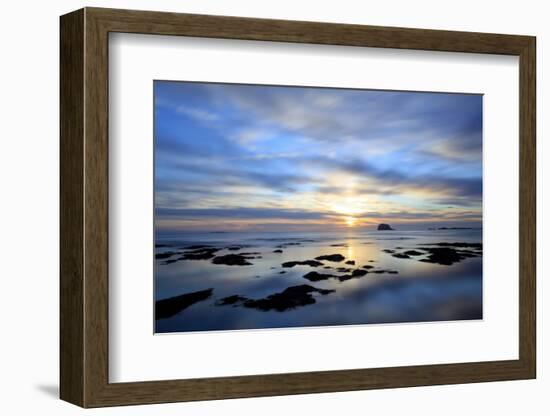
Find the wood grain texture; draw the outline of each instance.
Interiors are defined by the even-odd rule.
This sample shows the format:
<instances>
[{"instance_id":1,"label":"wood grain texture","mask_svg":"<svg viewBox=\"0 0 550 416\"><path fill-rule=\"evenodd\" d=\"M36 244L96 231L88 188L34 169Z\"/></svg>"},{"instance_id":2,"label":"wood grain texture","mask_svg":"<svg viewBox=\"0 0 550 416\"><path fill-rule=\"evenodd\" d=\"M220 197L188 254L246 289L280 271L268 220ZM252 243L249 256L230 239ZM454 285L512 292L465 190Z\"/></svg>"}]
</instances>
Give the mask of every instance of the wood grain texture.
<instances>
[{"instance_id":1,"label":"wood grain texture","mask_svg":"<svg viewBox=\"0 0 550 416\"><path fill-rule=\"evenodd\" d=\"M84 270L85 306L85 317L84 328L86 336L85 349L86 372L85 377L85 406L96 401L108 379L108 204L108 32L102 29L99 22L86 12L85 29L85 42L86 48L84 54L86 65L84 69L85 89L85 107L84 151L85 165L84 180L85 190L84 203L85 217L84 221L85 243Z\"/></svg>"},{"instance_id":2,"label":"wood grain texture","mask_svg":"<svg viewBox=\"0 0 550 416\"><path fill-rule=\"evenodd\" d=\"M91 8L85 10L108 31L117 32L216 38L235 39L355 46L362 46L407 49L434 50L443 51L518 55L529 42L530 37L480 33L373 26L265 19L172 13Z\"/></svg>"},{"instance_id":3,"label":"wood grain texture","mask_svg":"<svg viewBox=\"0 0 550 416\"><path fill-rule=\"evenodd\" d=\"M61 19L60 26L61 35L60 40L60 151L60 398L79 405L84 405L83 379L85 372L83 356L84 342L84 320L83 307L84 301L83 278L84 231L83 226L83 198L84 194L83 179L84 164L83 151L84 123L83 104L84 80L83 76L84 62L84 11L78 11Z\"/></svg>"},{"instance_id":4,"label":"wood grain texture","mask_svg":"<svg viewBox=\"0 0 550 416\"><path fill-rule=\"evenodd\" d=\"M520 315L519 319L520 353L520 359L529 370L532 377L536 378L536 41L534 37L523 50L520 55L520 101L519 105L520 125L520 179L519 184L520 202L519 213L520 217L519 228L520 234L519 295Z\"/></svg>"},{"instance_id":5,"label":"wood grain texture","mask_svg":"<svg viewBox=\"0 0 550 416\"><path fill-rule=\"evenodd\" d=\"M61 17L61 398L84 407L90 407L341 391L534 378L536 373L535 296L535 105L535 38L526 36L457 32L214 16L88 8ZM109 383L108 376L108 92L108 32L117 32L357 46L516 55L520 57L520 266L519 274L520 296L519 360L351 370L127 383Z\"/></svg>"}]
</instances>

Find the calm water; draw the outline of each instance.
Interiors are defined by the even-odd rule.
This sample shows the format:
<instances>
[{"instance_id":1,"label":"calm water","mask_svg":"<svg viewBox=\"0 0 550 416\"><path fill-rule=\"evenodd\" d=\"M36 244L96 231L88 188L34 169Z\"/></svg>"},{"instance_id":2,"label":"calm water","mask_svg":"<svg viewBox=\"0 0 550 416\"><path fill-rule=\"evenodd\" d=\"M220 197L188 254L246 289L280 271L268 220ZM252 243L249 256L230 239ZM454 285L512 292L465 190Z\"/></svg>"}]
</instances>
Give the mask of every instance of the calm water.
<instances>
[{"instance_id":1,"label":"calm water","mask_svg":"<svg viewBox=\"0 0 550 416\"><path fill-rule=\"evenodd\" d=\"M164 265L166 259L157 259L155 269L155 301L212 288L210 296L193 302L172 316L156 320L156 332L176 332L356 324L482 319L482 256L466 258L451 265L443 265L420 261L427 258L429 253L398 259L383 249L399 252L426 247L439 243L482 243L481 230L440 230L436 231L354 231L339 233L216 233L164 235L157 238L157 245L168 245L156 248L156 253L169 252L184 253L186 246L204 244L219 247L240 246L239 250L224 248L216 252L215 256L255 252L248 261L253 265L233 265L213 264L212 259L200 260L180 260ZM313 297L314 301L282 311L245 307L242 302L220 306L220 299L235 295L254 300L263 299L291 287L308 285L314 288L334 290L324 294L313 292L306 296ZM368 274L343 281L333 278L312 282L302 276L312 271L339 276L351 273L336 271L340 267L360 269L365 265L372 266ZM313 267L306 265L282 268L284 262L309 260L328 254L340 254L346 258L340 262L322 261L323 266ZM397 274L382 273L377 275L374 270L394 270ZM355 265L344 264L350 260L355 261ZM179 259L179 254L168 259ZM274 253L278 248L284 252Z\"/></svg>"}]
</instances>

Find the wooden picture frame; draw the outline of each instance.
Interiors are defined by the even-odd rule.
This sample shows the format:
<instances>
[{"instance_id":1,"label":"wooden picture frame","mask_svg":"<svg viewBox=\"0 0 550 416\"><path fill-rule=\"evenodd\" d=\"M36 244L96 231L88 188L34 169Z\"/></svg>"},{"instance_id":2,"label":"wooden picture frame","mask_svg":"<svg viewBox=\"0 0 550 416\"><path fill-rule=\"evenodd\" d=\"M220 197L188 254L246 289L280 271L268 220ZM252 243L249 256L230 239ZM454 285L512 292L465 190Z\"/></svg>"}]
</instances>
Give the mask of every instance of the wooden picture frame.
<instances>
[{"instance_id":1,"label":"wooden picture frame","mask_svg":"<svg viewBox=\"0 0 550 416\"><path fill-rule=\"evenodd\" d=\"M342 391L536 378L535 281L536 248L535 109L535 37L523 36L291 21L92 8L86 8L62 16L60 21L61 39L61 155L60 328L60 395L62 399L83 407L93 407ZM108 108L108 36L110 32L340 45L473 53L514 55L519 57L520 182L519 325L519 359L515 360L298 373L123 383L109 383L108 370Z\"/></svg>"}]
</instances>

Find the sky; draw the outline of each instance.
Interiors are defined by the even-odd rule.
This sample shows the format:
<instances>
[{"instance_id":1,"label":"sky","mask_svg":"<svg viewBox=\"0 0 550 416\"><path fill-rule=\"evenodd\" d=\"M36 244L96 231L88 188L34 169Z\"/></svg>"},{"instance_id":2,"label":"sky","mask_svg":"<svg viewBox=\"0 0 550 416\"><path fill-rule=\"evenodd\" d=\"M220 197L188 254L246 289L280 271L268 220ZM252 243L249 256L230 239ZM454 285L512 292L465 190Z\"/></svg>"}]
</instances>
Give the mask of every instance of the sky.
<instances>
[{"instance_id":1,"label":"sky","mask_svg":"<svg viewBox=\"0 0 550 416\"><path fill-rule=\"evenodd\" d=\"M348 229L374 229L379 223L388 223L399 229L425 229L431 227L480 227L482 218L482 95L228 84L154 81L155 138L155 210L157 230L164 231L313 231Z\"/></svg>"}]
</instances>

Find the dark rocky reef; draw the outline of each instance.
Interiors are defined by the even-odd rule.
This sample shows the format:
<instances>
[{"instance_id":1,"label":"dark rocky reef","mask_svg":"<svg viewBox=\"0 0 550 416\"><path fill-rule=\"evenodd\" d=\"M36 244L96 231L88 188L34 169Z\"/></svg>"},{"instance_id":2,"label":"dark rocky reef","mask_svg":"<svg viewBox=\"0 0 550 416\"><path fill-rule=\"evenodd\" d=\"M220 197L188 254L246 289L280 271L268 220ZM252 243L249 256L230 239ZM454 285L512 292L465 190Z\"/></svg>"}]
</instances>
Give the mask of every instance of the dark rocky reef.
<instances>
[{"instance_id":1,"label":"dark rocky reef","mask_svg":"<svg viewBox=\"0 0 550 416\"><path fill-rule=\"evenodd\" d=\"M298 246L302 244L301 242L285 242L287 243L283 243L276 246L276 248L286 248L290 246ZM303 240L306 241L310 241L308 240Z\"/></svg>"},{"instance_id":2,"label":"dark rocky reef","mask_svg":"<svg viewBox=\"0 0 550 416\"><path fill-rule=\"evenodd\" d=\"M304 275L303 277L308 280L313 282L331 279L332 278L337 278L337 275L319 273L315 271L313 271Z\"/></svg>"},{"instance_id":3,"label":"dark rocky reef","mask_svg":"<svg viewBox=\"0 0 550 416\"><path fill-rule=\"evenodd\" d=\"M182 257L180 257L180 260L206 260L210 259L214 257L216 252L221 249L213 247L207 246L191 246L193 247L197 247L184 252Z\"/></svg>"},{"instance_id":4,"label":"dark rocky reef","mask_svg":"<svg viewBox=\"0 0 550 416\"><path fill-rule=\"evenodd\" d=\"M281 312L291 309L316 303L316 301L312 294L317 293L324 295L335 292L332 290L315 288L309 285L299 285L286 288L284 291L272 294L264 298L258 299L251 299L238 295L233 295L222 299L215 304L218 305L236 305L240 304L244 307L265 311L275 310Z\"/></svg>"},{"instance_id":5,"label":"dark rocky reef","mask_svg":"<svg viewBox=\"0 0 550 416\"><path fill-rule=\"evenodd\" d=\"M355 278L361 277L364 276L369 273L367 270L359 269L355 269L357 270L353 270L351 274L347 275L338 276L338 280L342 282L345 281Z\"/></svg>"},{"instance_id":6,"label":"dark rocky reef","mask_svg":"<svg viewBox=\"0 0 550 416\"><path fill-rule=\"evenodd\" d=\"M269 295L268 297L256 300L248 300L244 302L243 307L258 309L263 311L276 310L280 312L298 307L316 303L315 299L312 295L312 293L318 293L322 295L326 295L334 292L334 290L322 289L317 288L307 285L291 286L282 292Z\"/></svg>"},{"instance_id":7,"label":"dark rocky reef","mask_svg":"<svg viewBox=\"0 0 550 416\"><path fill-rule=\"evenodd\" d=\"M479 257L481 253L476 253L471 251L457 250L453 248L447 247L438 247L436 248L428 247L421 248L429 253L427 258L420 259L419 261L438 264L443 265L451 265L459 262L467 258L475 257Z\"/></svg>"},{"instance_id":8,"label":"dark rocky reef","mask_svg":"<svg viewBox=\"0 0 550 416\"><path fill-rule=\"evenodd\" d=\"M324 255L316 257L315 260L324 260L334 262L340 262L344 260L345 258L343 255L339 254L332 254L330 255Z\"/></svg>"},{"instance_id":9,"label":"dark rocky reef","mask_svg":"<svg viewBox=\"0 0 550 416\"><path fill-rule=\"evenodd\" d=\"M415 250L408 250L403 253L404 254L408 256L417 256L424 255L425 253Z\"/></svg>"},{"instance_id":10,"label":"dark rocky reef","mask_svg":"<svg viewBox=\"0 0 550 416\"><path fill-rule=\"evenodd\" d=\"M383 224L379 224L377 228L378 231L388 231L395 230L388 224L387 224L381 223Z\"/></svg>"},{"instance_id":11,"label":"dark rocky reef","mask_svg":"<svg viewBox=\"0 0 550 416\"><path fill-rule=\"evenodd\" d=\"M158 253L155 255L155 259L166 259L182 253L169 251L169 252Z\"/></svg>"},{"instance_id":12,"label":"dark rocky reef","mask_svg":"<svg viewBox=\"0 0 550 416\"><path fill-rule=\"evenodd\" d=\"M423 258L418 259L419 261L443 265L451 265L467 258L478 257L482 255L482 243L452 242L441 242L439 243L430 243L416 249L408 250L398 253L393 250L382 250L393 255L393 257L404 259L409 259L413 256L428 256Z\"/></svg>"},{"instance_id":13,"label":"dark rocky reef","mask_svg":"<svg viewBox=\"0 0 550 416\"><path fill-rule=\"evenodd\" d=\"M209 288L209 289L188 293L173 297L156 301L155 306L155 320L168 318L177 314L195 303L208 299L213 294L213 288Z\"/></svg>"},{"instance_id":14,"label":"dark rocky reef","mask_svg":"<svg viewBox=\"0 0 550 416\"><path fill-rule=\"evenodd\" d=\"M350 265L354 265L356 264L354 260L349 260L344 263Z\"/></svg>"},{"instance_id":15,"label":"dark rocky reef","mask_svg":"<svg viewBox=\"0 0 550 416\"><path fill-rule=\"evenodd\" d=\"M385 273L390 274L397 274L398 272L394 270L384 270L386 269L374 270L356 269L347 274L341 275L327 274L321 273L314 271L308 273L303 276L306 279L313 282L322 281L330 279L335 279L343 282L351 279L363 277L369 273L374 273L381 274ZM346 270L350 271L349 269ZM337 270L340 271L340 269Z\"/></svg>"},{"instance_id":16,"label":"dark rocky reef","mask_svg":"<svg viewBox=\"0 0 550 416\"><path fill-rule=\"evenodd\" d=\"M481 227L440 227L436 228L432 227L427 229L430 230L470 230L481 229Z\"/></svg>"},{"instance_id":17,"label":"dark rocky reef","mask_svg":"<svg viewBox=\"0 0 550 416\"><path fill-rule=\"evenodd\" d=\"M362 268L369 270L367 269L372 269L375 267L370 265L369 265L366 265L362 266Z\"/></svg>"},{"instance_id":18,"label":"dark rocky reef","mask_svg":"<svg viewBox=\"0 0 550 416\"><path fill-rule=\"evenodd\" d=\"M472 248L480 250L482 250L482 243L477 243L457 242L450 243L444 242L439 242L441 243L426 244L429 245L433 245L441 247L447 247L468 248Z\"/></svg>"},{"instance_id":19,"label":"dark rocky reef","mask_svg":"<svg viewBox=\"0 0 550 416\"><path fill-rule=\"evenodd\" d=\"M226 297L219 300L215 302L215 306L219 306L231 305L238 306L235 304L243 302L247 300L247 298L239 295L233 295Z\"/></svg>"},{"instance_id":20,"label":"dark rocky reef","mask_svg":"<svg viewBox=\"0 0 550 416\"><path fill-rule=\"evenodd\" d=\"M240 266L253 265L246 260L250 257L237 254L228 254L226 255L218 256L213 258L212 261L213 264L222 265L228 265L232 266L236 265Z\"/></svg>"},{"instance_id":21,"label":"dark rocky reef","mask_svg":"<svg viewBox=\"0 0 550 416\"><path fill-rule=\"evenodd\" d=\"M176 259L171 259L161 263L162 265L173 263L180 260L208 260L214 258L217 252L223 249L209 245L191 245L184 247L184 252L175 252L171 251L162 253L157 253L155 256L156 259L167 259L176 255L182 255ZM250 257L248 256L262 254L258 252L252 252L250 253L238 253L239 256L243 256L247 258L261 258L259 257ZM243 248L243 246L230 246L225 248L229 250L239 250Z\"/></svg>"},{"instance_id":22,"label":"dark rocky reef","mask_svg":"<svg viewBox=\"0 0 550 416\"><path fill-rule=\"evenodd\" d=\"M274 253L283 253L283 250L279 249L277 249L272 252Z\"/></svg>"},{"instance_id":23,"label":"dark rocky reef","mask_svg":"<svg viewBox=\"0 0 550 416\"><path fill-rule=\"evenodd\" d=\"M293 261L282 263L282 267L287 268L291 268L297 265L306 265L312 267L318 267L323 265L324 264L320 262L315 260L307 260L303 261Z\"/></svg>"},{"instance_id":24,"label":"dark rocky reef","mask_svg":"<svg viewBox=\"0 0 550 416\"><path fill-rule=\"evenodd\" d=\"M184 247L187 250L195 250L206 249L210 249L214 248L213 246L209 245L192 245Z\"/></svg>"},{"instance_id":25,"label":"dark rocky reef","mask_svg":"<svg viewBox=\"0 0 550 416\"><path fill-rule=\"evenodd\" d=\"M214 258L217 252L224 249L231 251L237 251L242 249L246 246L241 245L239 246L234 245L220 248L209 245L193 245L185 247L186 250L178 260L208 260ZM219 256L219 259L214 262L216 264L229 264L223 262L231 262L231 265L244 265L245 260L248 259L259 258L260 252L241 252L243 253L230 254L223 256ZM233 257L235 256L239 256L245 259L240 261L239 257ZM258 257L251 257L256 256Z\"/></svg>"}]
</instances>

